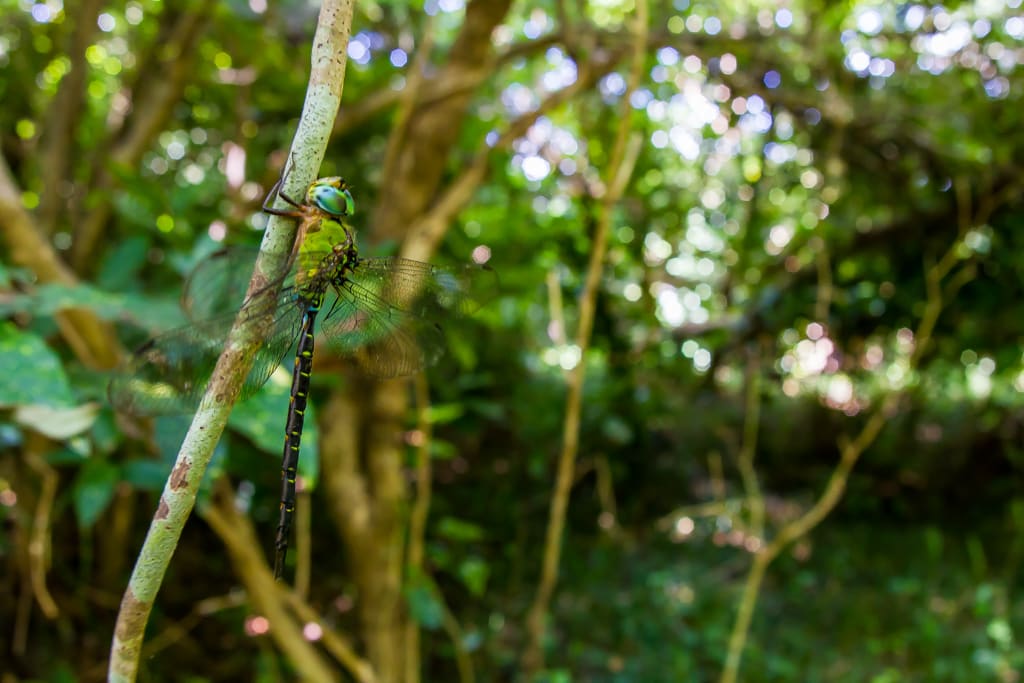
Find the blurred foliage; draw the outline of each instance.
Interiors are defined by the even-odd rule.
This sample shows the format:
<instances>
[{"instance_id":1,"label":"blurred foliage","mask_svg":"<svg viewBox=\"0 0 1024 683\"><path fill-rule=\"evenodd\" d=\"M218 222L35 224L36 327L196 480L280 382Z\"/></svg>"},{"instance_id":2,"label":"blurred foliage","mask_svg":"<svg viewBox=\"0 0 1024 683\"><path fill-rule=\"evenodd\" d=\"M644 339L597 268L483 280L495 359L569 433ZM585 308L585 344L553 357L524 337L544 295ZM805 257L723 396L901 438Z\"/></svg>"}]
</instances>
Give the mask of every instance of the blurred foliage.
<instances>
[{"instance_id":1,"label":"blurred foliage","mask_svg":"<svg viewBox=\"0 0 1024 683\"><path fill-rule=\"evenodd\" d=\"M423 634L424 681L457 681L445 609L457 620L481 681L514 680L544 535L553 460L560 447L567 369L587 363L579 471L551 627L546 681L645 683L715 680L721 669L749 557L737 535L746 514L735 464L741 442L744 374L752 356L763 378L757 462L772 528L808 507L835 466L840 438L851 438L871 411L895 391L902 397L886 428L861 461L834 516L770 570L745 654L743 681L1016 681L1024 672L1020 565L1024 550L1024 360L1020 320L1024 319L1024 132L1017 115L1024 103L1024 29L1020 0L919 4L673 0L654 4L645 81L632 98L631 126L645 141L613 226L591 351L582 359L572 334L625 73L620 59L633 2L517 3L493 36L496 73L477 91L449 167L452 179L513 120L575 81L584 64L606 69L593 87L543 116L508 149L491 152L488 177L447 235L436 262L459 262L486 246L503 294L474 317L446 328L452 350L431 374L435 495L426 539L427 574L409 578L404 597ZM83 366L63 338L57 313L79 306L110 322L128 349L185 320L177 302L185 276L222 244L256 244L266 222L259 205L281 172L304 96L316 9L305 2L130 2L104 8L88 23L89 2L0 0L0 150L49 245L70 259L97 207L110 206L97 246L78 266L79 284L44 283L4 255L0 296L1 547L8 598L26 591L24 558L44 470L59 478L47 538L46 583L61 609L54 621L21 617L14 599L0 601L0 658L15 680L98 680L104 667L119 595L187 421L160 418L152 425L115 416L104 402L105 373ZM428 22L423 2L358 2L342 111L321 175L345 175L361 207L352 219L372 254L395 248L373 239L370 209L403 192L380 173L395 104L359 107L402 89ZM289 680L287 662L247 630L248 608L234 604L195 620L171 643L143 656L148 680ZM277 516L280 438L288 386L275 378L261 395L237 407L208 479L227 473L268 542ZM218 539L196 519L187 527L150 625L153 635L167 634L203 600L228 593L235 582ZM313 601L341 628L357 629L336 528L314 513ZM969 279L944 308L919 364L910 363L929 293L925 273L950 247ZM462 26L462 2L424 3L434 16L432 62L443 64ZM315 485L317 426L310 418L304 439L303 478ZM81 108L61 109L61 88L76 72L83 78ZM595 480L601 458L610 464L616 508L609 511ZM315 372L313 405L347 377ZM172 47L196 16L195 41L178 55ZM181 77L180 95L157 111L149 107ZM55 145L65 153L64 178L49 177ZM694 511L708 501L722 504L713 515Z\"/></svg>"}]
</instances>

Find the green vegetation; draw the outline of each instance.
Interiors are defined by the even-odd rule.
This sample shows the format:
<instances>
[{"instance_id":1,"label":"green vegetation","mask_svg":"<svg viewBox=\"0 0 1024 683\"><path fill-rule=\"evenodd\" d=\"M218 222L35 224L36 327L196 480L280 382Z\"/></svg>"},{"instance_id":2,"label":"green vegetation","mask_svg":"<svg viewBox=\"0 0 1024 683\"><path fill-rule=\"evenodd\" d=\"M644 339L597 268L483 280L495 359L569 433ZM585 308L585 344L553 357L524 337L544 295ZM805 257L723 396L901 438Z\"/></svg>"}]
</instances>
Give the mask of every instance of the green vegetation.
<instances>
[{"instance_id":1,"label":"green vegetation","mask_svg":"<svg viewBox=\"0 0 1024 683\"><path fill-rule=\"evenodd\" d=\"M347 36L348 3L326 2L324 16L305 2L0 1L0 520L2 681L92 681L106 678L117 623L116 679L173 681L304 680L654 683L764 681L1012 683L1024 675L1022 564L1024 557L1024 200L1024 22L1020 0L928 4L672 0L356 2ZM317 176L344 176L359 208L350 221L363 256L400 256L448 267L485 262L499 274L501 292L474 315L445 320L446 354L417 378L374 382L318 343L305 428L287 586L271 578L291 361L228 416L224 403L199 416L182 448L192 415L142 418L114 411L105 387L139 343L185 324L192 312L232 309L215 291L237 297L255 261L221 274L181 309L179 298L193 268L223 247L263 247L280 264L293 241L295 220L265 215L260 206L291 161L290 196ZM154 515L164 557L139 553ZM310 52L348 43L318 62L310 80Z\"/></svg>"}]
</instances>

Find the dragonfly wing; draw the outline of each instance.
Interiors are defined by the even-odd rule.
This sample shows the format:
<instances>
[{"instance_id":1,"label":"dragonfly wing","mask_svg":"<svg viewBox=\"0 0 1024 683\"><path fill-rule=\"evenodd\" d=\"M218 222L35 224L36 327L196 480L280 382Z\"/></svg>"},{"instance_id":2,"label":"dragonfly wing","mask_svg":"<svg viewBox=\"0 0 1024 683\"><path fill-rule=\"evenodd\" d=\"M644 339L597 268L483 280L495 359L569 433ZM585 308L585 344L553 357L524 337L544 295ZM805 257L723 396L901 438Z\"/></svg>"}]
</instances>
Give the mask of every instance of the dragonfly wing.
<instances>
[{"instance_id":1,"label":"dragonfly wing","mask_svg":"<svg viewBox=\"0 0 1024 683\"><path fill-rule=\"evenodd\" d=\"M351 279L372 292L393 306L417 316L434 317L462 316L471 314L499 294L496 271L487 266L468 264L453 266L440 266L397 257L361 259L351 274Z\"/></svg>"},{"instance_id":2,"label":"dragonfly wing","mask_svg":"<svg viewBox=\"0 0 1024 683\"><path fill-rule=\"evenodd\" d=\"M202 260L191 272L185 284L181 299L181 306L190 320L199 321L236 312L241 308L246 296L259 250L254 247L236 246L219 250ZM266 291L270 291L290 277L286 275L267 285Z\"/></svg>"},{"instance_id":3,"label":"dragonfly wing","mask_svg":"<svg viewBox=\"0 0 1024 683\"><path fill-rule=\"evenodd\" d=\"M392 305L357 282L348 280L337 287L337 299L330 307L322 325L322 331L330 347L340 354L351 357L363 372L376 378L388 378L412 374L437 361L446 346L442 328L432 320L415 316Z\"/></svg>"},{"instance_id":4,"label":"dragonfly wing","mask_svg":"<svg viewBox=\"0 0 1024 683\"><path fill-rule=\"evenodd\" d=\"M197 404L222 350L227 331L214 319L202 325L191 325L170 331L151 340L137 350L110 381L108 392L111 403L117 410L135 414L169 414L187 412Z\"/></svg>"},{"instance_id":5,"label":"dragonfly wing","mask_svg":"<svg viewBox=\"0 0 1024 683\"><path fill-rule=\"evenodd\" d=\"M369 375L384 378L412 374L436 362L442 354L446 344L439 320L471 313L497 294L497 277L492 269L474 265L442 267L402 258L373 258L360 260L335 288L339 298L329 310L322 328L329 343L337 352L353 357L361 369Z\"/></svg>"},{"instance_id":6,"label":"dragonfly wing","mask_svg":"<svg viewBox=\"0 0 1024 683\"><path fill-rule=\"evenodd\" d=\"M247 398L259 390L282 361L288 351L293 345L298 335L304 309L293 288L286 288L280 292L276 298L276 304L270 307L255 305L253 300L243 308L243 313L253 318L257 318L262 314L267 316L263 343L257 351L252 368L246 378L240 391L239 400Z\"/></svg>"},{"instance_id":7,"label":"dragonfly wing","mask_svg":"<svg viewBox=\"0 0 1024 683\"><path fill-rule=\"evenodd\" d=\"M240 399L252 395L265 383L282 358L297 333L301 312L293 292L289 289L276 298L265 297L252 301L238 313L218 316L164 333L143 345L111 379L108 390L111 403L118 410L141 415L170 414L189 412L198 406L236 318L241 315L254 319L266 316L265 340L256 353L254 363L241 388Z\"/></svg>"}]
</instances>

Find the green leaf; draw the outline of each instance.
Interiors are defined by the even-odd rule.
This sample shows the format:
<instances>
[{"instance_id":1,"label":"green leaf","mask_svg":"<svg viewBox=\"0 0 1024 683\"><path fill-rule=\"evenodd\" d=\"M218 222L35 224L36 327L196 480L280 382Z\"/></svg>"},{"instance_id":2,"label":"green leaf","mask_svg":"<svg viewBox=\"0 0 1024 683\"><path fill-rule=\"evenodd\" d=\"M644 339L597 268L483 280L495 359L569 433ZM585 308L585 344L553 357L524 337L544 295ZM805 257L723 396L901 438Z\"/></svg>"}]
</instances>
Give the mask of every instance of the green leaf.
<instances>
[{"instance_id":1,"label":"green leaf","mask_svg":"<svg viewBox=\"0 0 1024 683\"><path fill-rule=\"evenodd\" d=\"M160 461L169 466L174 462L177 453L191 422L191 416L173 415L159 416L154 421L154 429L153 438L158 448L160 456Z\"/></svg>"},{"instance_id":2,"label":"green leaf","mask_svg":"<svg viewBox=\"0 0 1024 683\"><path fill-rule=\"evenodd\" d=\"M123 464L123 479L140 490L157 491L162 490L169 471L165 463L153 460L134 460Z\"/></svg>"},{"instance_id":3,"label":"green leaf","mask_svg":"<svg viewBox=\"0 0 1024 683\"><path fill-rule=\"evenodd\" d=\"M453 458L459 453L451 442L434 437L429 444L431 457L438 460L448 460Z\"/></svg>"},{"instance_id":4,"label":"green leaf","mask_svg":"<svg viewBox=\"0 0 1024 683\"><path fill-rule=\"evenodd\" d=\"M51 316L56 313L71 308L84 308L92 311L104 319L113 319L122 313L122 305L119 296L103 291L84 283L72 285L56 283L47 283L39 286L29 293L17 295L4 302L0 309L0 313L7 315L14 313L31 313L38 316Z\"/></svg>"},{"instance_id":5,"label":"green leaf","mask_svg":"<svg viewBox=\"0 0 1024 683\"><path fill-rule=\"evenodd\" d=\"M495 401L479 400L475 400L471 405L473 411L483 417L493 421L498 421L505 418L508 409L502 404Z\"/></svg>"},{"instance_id":6,"label":"green leaf","mask_svg":"<svg viewBox=\"0 0 1024 683\"><path fill-rule=\"evenodd\" d=\"M251 440L261 450L277 458L281 456L284 439L284 431L291 386L291 373L280 366L257 394L235 406L229 419L229 426ZM313 402L307 402L301 446L302 451L299 461L299 473L309 487L315 487L319 474L318 433Z\"/></svg>"},{"instance_id":7,"label":"green leaf","mask_svg":"<svg viewBox=\"0 0 1024 683\"><path fill-rule=\"evenodd\" d=\"M78 467L85 461L89 459L89 455L81 452L73 447L69 444L64 447L51 451L46 457L46 463L54 466L71 465Z\"/></svg>"},{"instance_id":8,"label":"green leaf","mask_svg":"<svg viewBox=\"0 0 1024 683\"><path fill-rule=\"evenodd\" d=\"M72 491L73 501L80 528L88 528L92 526L107 507L114 494L115 488L120 479L118 468L105 460L97 458L88 460L79 472Z\"/></svg>"},{"instance_id":9,"label":"green leaf","mask_svg":"<svg viewBox=\"0 0 1024 683\"><path fill-rule=\"evenodd\" d=\"M30 293L12 295L0 304L0 316L9 317L18 313L47 317L71 308L79 308L91 311L104 320L123 320L132 322L151 332L163 331L185 322L176 297L156 297L133 294L115 294L81 283L72 286L56 283L49 283L38 287Z\"/></svg>"},{"instance_id":10,"label":"green leaf","mask_svg":"<svg viewBox=\"0 0 1024 683\"><path fill-rule=\"evenodd\" d=\"M109 410L103 410L99 412L90 436L98 451L102 453L108 453L115 449L123 437L115 422L114 413Z\"/></svg>"},{"instance_id":11,"label":"green leaf","mask_svg":"<svg viewBox=\"0 0 1024 683\"><path fill-rule=\"evenodd\" d=\"M430 406L428 413L428 419L434 424L442 424L449 423L457 419L463 415L465 411L463 405L459 403L448 403L446 404L439 404Z\"/></svg>"},{"instance_id":12,"label":"green leaf","mask_svg":"<svg viewBox=\"0 0 1024 683\"><path fill-rule=\"evenodd\" d=\"M57 355L36 335L21 330L11 322L0 322L0 406L35 405L46 405L54 407L69 407L75 405L67 378Z\"/></svg>"},{"instance_id":13,"label":"green leaf","mask_svg":"<svg viewBox=\"0 0 1024 683\"><path fill-rule=\"evenodd\" d=\"M451 517L444 517L439 521L437 531L438 535L455 541L468 542L481 540L484 536L483 530L478 525Z\"/></svg>"},{"instance_id":14,"label":"green leaf","mask_svg":"<svg viewBox=\"0 0 1024 683\"><path fill-rule=\"evenodd\" d=\"M147 253L151 246L148 238L140 236L133 236L117 244L105 255L96 279L99 286L110 291L116 291L128 289L138 280L138 273L145 265Z\"/></svg>"},{"instance_id":15,"label":"green leaf","mask_svg":"<svg viewBox=\"0 0 1024 683\"><path fill-rule=\"evenodd\" d=\"M480 597L484 594L490 573L489 565L482 559L478 557L470 557L461 562L458 568L458 575L462 582L470 592L475 596Z\"/></svg>"},{"instance_id":16,"label":"green leaf","mask_svg":"<svg viewBox=\"0 0 1024 683\"><path fill-rule=\"evenodd\" d=\"M443 623L445 610L440 592L431 578L419 573L410 578L405 587L404 593L410 613L415 621L422 627L433 630L440 628Z\"/></svg>"}]
</instances>

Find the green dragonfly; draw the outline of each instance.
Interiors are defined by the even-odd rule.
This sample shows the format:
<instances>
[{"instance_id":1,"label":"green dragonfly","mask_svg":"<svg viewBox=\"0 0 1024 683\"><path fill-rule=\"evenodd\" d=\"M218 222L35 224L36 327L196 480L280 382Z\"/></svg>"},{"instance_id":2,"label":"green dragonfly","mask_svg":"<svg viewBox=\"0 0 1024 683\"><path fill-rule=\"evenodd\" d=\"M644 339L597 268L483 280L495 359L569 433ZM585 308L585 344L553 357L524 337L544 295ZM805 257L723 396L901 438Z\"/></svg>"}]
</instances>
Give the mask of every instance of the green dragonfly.
<instances>
[{"instance_id":1,"label":"green dragonfly","mask_svg":"<svg viewBox=\"0 0 1024 683\"><path fill-rule=\"evenodd\" d=\"M241 400L255 393L268 379L292 346L296 349L283 452L280 514L275 543L275 579L283 572L295 503L297 469L304 416L311 382L315 323L323 310L319 333L332 351L350 358L358 371L374 378L390 378L412 374L439 360L446 343L440 322L447 317L469 315L496 293L497 279L493 269L478 265L443 267L397 257L364 258L359 255L353 232L342 220L354 212L354 201L344 179L328 176L311 183L301 203L275 188L262 206L266 212L299 220L299 247L288 275L243 300L255 251L221 250L198 265L187 282L181 303L192 323L160 335L140 347L110 383L108 393L114 408L136 414L165 414L191 411L198 406L232 327L238 319L253 321L264 339L240 391ZM276 193L292 208L281 210L269 206Z\"/></svg>"}]
</instances>

